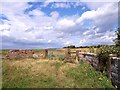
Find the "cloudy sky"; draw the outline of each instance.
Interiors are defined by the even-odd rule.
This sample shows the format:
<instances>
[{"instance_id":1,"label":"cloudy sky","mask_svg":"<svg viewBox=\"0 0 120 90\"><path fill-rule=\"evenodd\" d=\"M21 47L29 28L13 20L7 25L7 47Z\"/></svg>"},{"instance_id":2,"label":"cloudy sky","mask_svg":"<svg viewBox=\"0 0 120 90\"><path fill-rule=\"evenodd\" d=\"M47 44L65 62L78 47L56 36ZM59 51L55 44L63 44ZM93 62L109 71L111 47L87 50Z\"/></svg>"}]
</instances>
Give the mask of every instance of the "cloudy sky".
<instances>
[{"instance_id":1,"label":"cloudy sky","mask_svg":"<svg viewBox=\"0 0 120 90\"><path fill-rule=\"evenodd\" d=\"M116 2L64 2L51 2L47 0L43 2L32 2L28 0L28 2L1 2L2 8L0 12L0 36L2 39L0 40L0 44L2 47L2 49L27 49L48 48L59 48L70 45L81 46L91 45L108 44L114 44L113 40L116 36L115 33L116 29L118 26L118 3Z\"/></svg>"}]
</instances>

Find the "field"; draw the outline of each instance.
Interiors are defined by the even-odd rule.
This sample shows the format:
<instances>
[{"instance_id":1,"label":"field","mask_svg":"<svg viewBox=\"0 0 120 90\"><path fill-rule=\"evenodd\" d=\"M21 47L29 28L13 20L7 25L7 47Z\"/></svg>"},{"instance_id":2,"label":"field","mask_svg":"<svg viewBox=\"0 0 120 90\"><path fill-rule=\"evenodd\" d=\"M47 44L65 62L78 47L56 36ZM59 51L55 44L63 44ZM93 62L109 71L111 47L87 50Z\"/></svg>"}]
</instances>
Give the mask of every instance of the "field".
<instances>
[{"instance_id":1,"label":"field","mask_svg":"<svg viewBox=\"0 0 120 90\"><path fill-rule=\"evenodd\" d=\"M65 50L64 48L62 49L48 49L48 54L47 58L44 59L40 58L35 58L17 59L10 59L12 60L4 59L2 61L2 86L5 88L114 88L111 83L111 80L104 75L105 74L95 70L90 64L86 62L72 63L65 63L64 60L65 54ZM76 50L80 50L82 52L90 52L95 53L97 52L97 48L76 48L74 49L70 49L71 52L76 52ZM1 50L0 52L0 56L4 56L3 57L7 54L8 50ZM40 49L41 50L36 49L38 50L33 50L36 54L40 54L44 53L44 50ZM72 54L73 59L75 60L74 54Z\"/></svg>"},{"instance_id":2,"label":"field","mask_svg":"<svg viewBox=\"0 0 120 90\"><path fill-rule=\"evenodd\" d=\"M96 53L98 48L72 48L74 49L69 49L73 52L77 51L75 50L80 50L82 52L92 52ZM0 50L0 55L6 55L9 50ZM34 49L33 51L37 53L42 53L44 51L41 49ZM57 50L55 49L47 49L52 52L52 51L55 52ZM58 49L62 51L66 49L64 48L60 48L61 49Z\"/></svg>"},{"instance_id":3,"label":"field","mask_svg":"<svg viewBox=\"0 0 120 90\"><path fill-rule=\"evenodd\" d=\"M65 63L62 61L58 60L36 59L12 60L6 60L8 59L4 60L3 59L2 64L3 84L2 84L4 88L115 88L111 85L111 81L105 76L101 73L97 71L94 70L89 64L84 62L80 62L80 64Z\"/></svg>"}]
</instances>

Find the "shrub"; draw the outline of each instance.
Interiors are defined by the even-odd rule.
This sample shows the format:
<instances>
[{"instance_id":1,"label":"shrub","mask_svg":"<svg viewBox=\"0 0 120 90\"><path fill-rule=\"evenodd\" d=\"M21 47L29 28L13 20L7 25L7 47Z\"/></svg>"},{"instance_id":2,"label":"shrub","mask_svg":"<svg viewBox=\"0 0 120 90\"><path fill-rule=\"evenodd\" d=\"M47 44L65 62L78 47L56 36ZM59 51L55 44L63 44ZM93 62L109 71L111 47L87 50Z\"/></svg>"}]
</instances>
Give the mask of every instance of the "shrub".
<instances>
[{"instance_id":1,"label":"shrub","mask_svg":"<svg viewBox=\"0 0 120 90\"><path fill-rule=\"evenodd\" d=\"M100 65L99 70L103 72L104 71L105 71L107 67L106 63L107 65L107 60L109 60L109 54L113 53L114 50L113 47L107 46L103 46L99 48L98 47L97 53L97 57L99 61L99 67Z\"/></svg>"},{"instance_id":2,"label":"shrub","mask_svg":"<svg viewBox=\"0 0 120 90\"><path fill-rule=\"evenodd\" d=\"M48 55L48 59L51 60L53 60L55 58L55 54L54 56L53 52L50 52Z\"/></svg>"},{"instance_id":3,"label":"shrub","mask_svg":"<svg viewBox=\"0 0 120 90\"><path fill-rule=\"evenodd\" d=\"M102 47L98 48L97 53L97 58L99 59L100 69L101 71L105 71L107 68L107 64L109 59L109 55L112 54L116 54L114 55L120 56L120 48L115 46L100 46Z\"/></svg>"},{"instance_id":4,"label":"shrub","mask_svg":"<svg viewBox=\"0 0 120 90\"><path fill-rule=\"evenodd\" d=\"M59 60L62 60L63 61L65 57L64 55L59 55Z\"/></svg>"},{"instance_id":5,"label":"shrub","mask_svg":"<svg viewBox=\"0 0 120 90\"><path fill-rule=\"evenodd\" d=\"M49 52L48 57L49 60L64 60L65 56L61 54L57 54L53 52Z\"/></svg>"},{"instance_id":6,"label":"shrub","mask_svg":"<svg viewBox=\"0 0 120 90\"><path fill-rule=\"evenodd\" d=\"M120 49L118 47L114 46L103 46L99 48L98 48L97 52L97 56L100 58L105 59L103 60L108 60L109 56L109 54L114 54L118 55L120 53Z\"/></svg>"}]
</instances>

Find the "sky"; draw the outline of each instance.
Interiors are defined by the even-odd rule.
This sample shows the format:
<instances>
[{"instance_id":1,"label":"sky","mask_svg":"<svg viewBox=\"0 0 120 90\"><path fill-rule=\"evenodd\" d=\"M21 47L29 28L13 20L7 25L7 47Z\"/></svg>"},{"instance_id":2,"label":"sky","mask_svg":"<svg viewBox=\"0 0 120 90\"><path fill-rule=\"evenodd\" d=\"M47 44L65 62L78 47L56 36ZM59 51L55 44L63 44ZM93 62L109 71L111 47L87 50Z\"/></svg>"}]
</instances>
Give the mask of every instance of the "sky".
<instances>
[{"instance_id":1,"label":"sky","mask_svg":"<svg viewBox=\"0 0 120 90\"><path fill-rule=\"evenodd\" d=\"M2 47L2 49L32 49L53 48L61 48L70 45L80 46L101 45L110 45L114 44L113 40L117 37L116 36L115 30L116 31L118 27L118 3L116 2L84 2L80 1L74 2L54 2L51 0L47 0L43 2L38 1L34 0L34 2L30 0L27 0L27 2L1 2L0 5L2 8L0 11L0 35L1 41L0 39L0 44Z\"/></svg>"}]
</instances>

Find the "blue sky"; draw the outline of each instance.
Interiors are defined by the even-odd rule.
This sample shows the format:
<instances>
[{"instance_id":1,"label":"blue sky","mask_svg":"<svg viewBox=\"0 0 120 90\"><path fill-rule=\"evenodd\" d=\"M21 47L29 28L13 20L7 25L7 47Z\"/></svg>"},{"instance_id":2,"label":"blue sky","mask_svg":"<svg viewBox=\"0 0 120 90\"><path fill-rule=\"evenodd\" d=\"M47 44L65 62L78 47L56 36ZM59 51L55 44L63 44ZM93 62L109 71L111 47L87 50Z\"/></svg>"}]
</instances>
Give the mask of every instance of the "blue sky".
<instances>
[{"instance_id":1,"label":"blue sky","mask_svg":"<svg viewBox=\"0 0 120 90\"><path fill-rule=\"evenodd\" d=\"M115 32L117 27L118 21L117 23L118 17L118 7L117 2L103 2L99 3L95 2L50 2L47 0L43 2L32 2L28 0L28 2L3 2L1 3L2 7L2 9L0 13L0 37L2 38L0 43L2 47L2 49L30 49L51 48L59 48L70 45L81 46L105 44L106 45L114 44L113 39L116 38Z\"/></svg>"}]
</instances>

